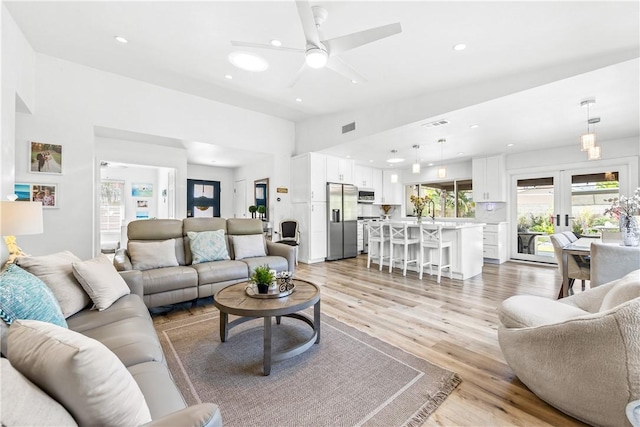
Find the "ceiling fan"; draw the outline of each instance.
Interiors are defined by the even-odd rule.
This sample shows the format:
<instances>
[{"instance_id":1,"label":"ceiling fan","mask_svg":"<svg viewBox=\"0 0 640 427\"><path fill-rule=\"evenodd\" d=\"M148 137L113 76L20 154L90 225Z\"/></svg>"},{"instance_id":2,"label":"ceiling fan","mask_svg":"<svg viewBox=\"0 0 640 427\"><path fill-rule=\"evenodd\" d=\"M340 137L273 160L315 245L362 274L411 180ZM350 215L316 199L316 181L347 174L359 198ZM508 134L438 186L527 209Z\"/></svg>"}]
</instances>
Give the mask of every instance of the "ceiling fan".
<instances>
[{"instance_id":1,"label":"ceiling fan","mask_svg":"<svg viewBox=\"0 0 640 427\"><path fill-rule=\"evenodd\" d=\"M307 0L296 0L296 5L306 41L306 48L302 49L249 42L231 41L232 46L252 47L300 53L305 54L305 62L291 82L288 87L293 87L297 82L307 67L314 68L321 68L325 67L343 76L355 83L363 83L368 81L341 59L337 55L366 44L397 34L402 32L400 23L394 23L330 39L320 40L319 28L328 16L327 10L319 6L311 6Z\"/></svg>"}]
</instances>

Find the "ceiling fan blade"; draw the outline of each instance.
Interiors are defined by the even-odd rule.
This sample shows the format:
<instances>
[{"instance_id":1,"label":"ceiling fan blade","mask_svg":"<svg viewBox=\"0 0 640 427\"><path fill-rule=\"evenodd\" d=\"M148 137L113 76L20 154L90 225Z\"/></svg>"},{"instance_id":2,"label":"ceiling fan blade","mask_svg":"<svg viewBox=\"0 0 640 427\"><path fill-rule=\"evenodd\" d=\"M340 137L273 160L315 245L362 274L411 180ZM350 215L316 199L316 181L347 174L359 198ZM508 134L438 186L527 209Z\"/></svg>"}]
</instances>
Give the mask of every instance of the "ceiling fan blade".
<instances>
[{"instance_id":1,"label":"ceiling fan blade","mask_svg":"<svg viewBox=\"0 0 640 427\"><path fill-rule=\"evenodd\" d=\"M294 77L287 86L287 88L292 88L296 85L303 73L307 68L308 67L305 62L303 64Z\"/></svg>"},{"instance_id":2,"label":"ceiling fan blade","mask_svg":"<svg viewBox=\"0 0 640 427\"><path fill-rule=\"evenodd\" d=\"M346 35L323 41L323 42L328 49L331 55L339 54L352 49L402 32L400 23L394 23Z\"/></svg>"},{"instance_id":3,"label":"ceiling fan blade","mask_svg":"<svg viewBox=\"0 0 640 427\"><path fill-rule=\"evenodd\" d=\"M320 47L320 40L318 31L316 26L315 21L311 7L307 0L296 0L296 4L298 11L303 30L307 43L313 44L315 46Z\"/></svg>"},{"instance_id":4,"label":"ceiling fan blade","mask_svg":"<svg viewBox=\"0 0 640 427\"><path fill-rule=\"evenodd\" d=\"M267 49L285 51L300 53L305 53L304 49L295 48L280 46L275 46L267 44L254 43L250 42L235 41L231 41L232 46L247 47Z\"/></svg>"},{"instance_id":5,"label":"ceiling fan blade","mask_svg":"<svg viewBox=\"0 0 640 427\"><path fill-rule=\"evenodd\" d=\"M347 64L340 58L335 56L329 58L326 67L350 80L359 84L368 82L367 80Z\"/></svg>"}]
</instances>

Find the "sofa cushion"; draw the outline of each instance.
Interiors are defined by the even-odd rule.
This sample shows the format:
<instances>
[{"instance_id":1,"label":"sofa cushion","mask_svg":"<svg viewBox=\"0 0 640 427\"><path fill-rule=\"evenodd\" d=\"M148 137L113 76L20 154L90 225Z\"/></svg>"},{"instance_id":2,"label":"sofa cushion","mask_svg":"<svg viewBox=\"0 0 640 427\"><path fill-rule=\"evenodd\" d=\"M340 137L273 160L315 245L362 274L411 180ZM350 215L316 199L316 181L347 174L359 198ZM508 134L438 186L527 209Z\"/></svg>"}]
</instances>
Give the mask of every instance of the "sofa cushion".
<instances>
[{"instance_id":1,"label":"sofa cushion","mask_svg":"<svg viewBox=\"0 0 640 427\"><path fill-rule=\"evenodd\" d=\"M247 258L266 256L264 237L262 234L256 234L252 235L241 235L231 236L232 245L233 245L234 256L236 260L241 260Z\"/></svg>"},{"instance_id":2,"label":"sofa cushion","mask_svg":"<svg viewBox=\"0 0 640 427\"><path fill-rule=\"evenodd\" d=\"M56 299L51 290L37 277L31 274L14 264L10 264L6 270L0 274L0 317L9 325L18 319L33 319L52 323L66 328L67 324Z\"/></svg>"},{"instance_id":3,"label":"sofa cushion","mask_svg":"<svg viewBox=\"0 0 640 427\"><path fill-rule=\"evenodd\" d=\"M198 264L203 262L223 260L230 260L224 230L196 232L191 231L187 232L189 239L190 250L192 258L192 264Z\"/></svg>"},{"instance_id":4,"label":"sofa cushion","mask_svg":"<svg viewBox=\"0 0 640 427\"><path fill-rule=\"evenodd\" d=\"M229 260L227 261L215 261L194 265L193 268L197 271L198 279L198 285L202 285L240 279L248 279L248 272L246 263L239 261Z\"/></svg>"},{"instance_id":5,"label":"sofa cushion","mask_svg":"<svg viewBox=\"0 0 640 427\"><path fill-rule=\"evenodd\" d=\"M0 376L2 380L0 399L0 413L2 417L0 421L3 426L42 426L46 425L57 426L77 426L75 420L63 406L39 388L12 366L8 359L0 357Z\"/></svg>"},{"instance_id":6,"label":"sofa cushion","mask_svg":"<svg viewBox=\"0 0 640 427\"><path fill-rule=\"evenodd\" d=\"M65 319L86 307L91 301L89 297L75 278L73 274L72 263L82 261L69 251L62 252L43 256L23 257L17 258L16 264L38 277L50 288L58 301Z\"/></svg>"},{"instance_id":7,"label":"sofa cushion","mask_svg":"<svg viewBox=\"0 0 640 427\"><path fill-rule=\"evenodd\" d=\"M121 297L130 293L130 290L123 278L118 273L109 258L105 254L101 254L93 259L72 264L74 275L78 281L94 303L94 307L101 311L105 310Z\"/></svg>"},{"instance_id":8,"label":"sofa cushion","mask_svg":"<svg viewBox=\"0 0 640 427\"><path fill-rule=\"evenodd\" d=\"M531 327L561 322L573 318L590 314L590 313L579 308L542 297L530 295L517 295L504 300L499 308L499 317L502 324L508 328L518 328Z\"/></svg>"},{"instance_id":9,"label":"sofa cushion","mask_svg":"<svg viewBox=\"0 0 640 427\"><path fill-rule=\"evenodd\" d=\"M120 298L108 308L100 312L93 310L84 310L66 319L69 328L77 332L81 332L108 324L131 318L138 317L152 321L148 310L141 297L135 294L130 294Z\"/></svg>"},{"instance_id":10,"label":"sofa cushion","mask_svg":"<svg viewBox=\"0 0 640 427\"><path fill-rule=\"evenodd\" d=\"M640 297L640 270L636 270L629 273L623 277L610 283L615 283L614 287L607 293L603 299L600 307L600 311L608 310L633 299Z\"/></svg>"},{"instance_id":11,"label":"sofa cushion","mask_svg":"<svg viewBox=\"0 0 640 427\"><path fill-rule=\"evenodd\" d=\"M175 239L169 239L162 241L130 241L128 244L128 250L134 270L146 270L167 267L179 266L176 256L175 249Z\"/></svg>"},{"instance_id":12,"label":"sofa cushion","mask_svg":"<svg viewBox=\"0 0 640 427\"><path fill-rule=\"evenodd\" d=\"M48 323L30 320L18 320L10 328L8 336L8 357L12 365L19 371L65 407L80 425L139 425L150 421L151 417L144 396L136 382L119 359L101 343L76 332Z\"/></svg>"},{"instance_id":13,"label":"sofa cushion","mask_svg":"<svg viewBox=\"0 0 640 427\"><path fill-rule=\"evenodd\" d=\"M186 288L197 287L198 279L196 270L190 266L181 266L177 267L172 267L148 270L142 272L144 292L144 295L152 294Z\"/></svg>"},{"instance_id":14,"label":"sofa cushion","mask_svg":"<svg viewBox=\"0 0 640 427\"><path fill-rule=\"evenodd\" d=\"M266 265L268 265L270 269L276 270L278 272L284 271L288 271L289 267L287 259L279 256L264 256L260 257L246 258L241 261L246 263L248 268L248 276L252 275L256 267Z\"/></svg>"},{"instance_id":15,"label":"sofa cushion","mask_svg":"<svg viewBox=\"0 0 640 427\"><path fill-rule=\"evenodd\" d=\"M145 318L141 317L133 317L93 328L83 330L82 334L98 341L114 353L123 364L128 367L138 363L153 361L164 362L164 355L152 322Z\"/></svg>"},{"instance_id":16,"label":"sofa cushion","mask_svg":"<svg viewBox=\"0 0 640 427\"><path fill-rule=\"evenodd\" d=\"M128 369L143 393L148 404L151 416L154 420L176 411L183 409L187 406L181 394L175 384L167 367L163 364L156 362L147 362L130 366Z\"/></svg>"}]
</instances>

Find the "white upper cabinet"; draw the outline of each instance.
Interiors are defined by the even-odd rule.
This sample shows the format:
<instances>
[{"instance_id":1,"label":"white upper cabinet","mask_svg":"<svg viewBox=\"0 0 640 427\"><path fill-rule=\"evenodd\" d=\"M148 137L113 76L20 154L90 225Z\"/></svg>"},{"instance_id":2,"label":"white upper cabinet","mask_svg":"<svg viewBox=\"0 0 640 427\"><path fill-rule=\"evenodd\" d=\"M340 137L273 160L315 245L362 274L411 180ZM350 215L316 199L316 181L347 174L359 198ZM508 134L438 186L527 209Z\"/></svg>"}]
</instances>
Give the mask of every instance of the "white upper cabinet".
<instances>
[{"instance_id":1,"label":"white upper cabinet","mask_svg":"<svg viewBox=\"0 0 640 427\"><path fill-rule=\"evenodd\" d=\"M292 158L291 166L292 170L291 183L292 190L291 203L310 202L326 202L326 156L318 153L306 153Z\"/></svg>"},{"instance_id":2,"label":"white upper cabinet","mask_svg":"<svg viewBox=\"0 0 640 427\"><path fill-rule=\"evenodd\" d=\"M342 183L349 184L356 184L354 178L354 163L351 159L346 159L330 156L326 156L326 182Z\"/></svg>"},{"instance_id":3,"label":"white upper cabinet","mask_svg":"<svg viewBox=\"0 0 640 427\"><path fill-rule=\"evenodd\" d=\"M506 202L506 186L505 155L494 156L482 158L477 158L472 160L473 198L475 202Z\"/></svg>"},{"instance_id":4,"label":"white upper cabinet","mask_svg":"<svg viewBox=\"0 0 640 427\"><path fill-rule=\"evenodd\" d=\"M382 203L383 191L383 174L382 169L372 168L372 188L374 189L375 195L374 203L378 204Z\"/></svg>"},{"instance_id":5,"label":"white upper cabinet","mask_svg":"<svg viewBox=\"0 0 640 427\"><path fill-rule=\"evenodd\" d=\"M382 196L380 203L392 205L402 205L403 201L404 192L404 188L403 184L399 182L395 183L391 183L391 176L393 173L398 174L398 171L390 171L385 170L382 174L382 185L383 189Z\"/></svg>"},{"instance_id":6,"label":"white upper cabinet","mask_svg":"<svg viewBox=\"0 0 640 427\"><path fill-rule=\"evenodd\" d=\"M370 189L374 188L373 181L373 169L369 167L364 166L356 165L354 169L355 173L355 185L359 188L365 188Z\"/></svg>"}]
</instances>

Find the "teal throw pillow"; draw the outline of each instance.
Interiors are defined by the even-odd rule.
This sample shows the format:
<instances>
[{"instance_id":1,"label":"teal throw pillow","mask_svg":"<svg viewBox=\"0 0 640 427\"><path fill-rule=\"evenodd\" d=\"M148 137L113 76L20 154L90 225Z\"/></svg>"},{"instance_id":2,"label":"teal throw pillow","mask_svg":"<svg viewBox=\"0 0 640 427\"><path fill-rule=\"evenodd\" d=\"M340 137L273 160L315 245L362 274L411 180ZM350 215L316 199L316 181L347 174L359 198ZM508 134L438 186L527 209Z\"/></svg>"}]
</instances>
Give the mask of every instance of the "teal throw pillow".
<instances>
[{"instance_id":1,"label":"teal throw pillow","mask_svg":"<svg viewBox=\"0 0 640 427\"><path fill-rule=\"evenodd\" d=\"M12 263L0 276L0 317L10 326L16 319L26 319L43 321L67 328L67 324L57 300L50 289L37 277Z\"/></svg>"},{"instance_id":2,"label":"teal throw pillow","mask_svg":"<svg viewBox=\"0 0 640 427\"><path fill-rule=\"evenodd\" d=\"M225 234L225 230L218 230L214 231L194 232L192 231L186 232L190 240L190 247L192 255L192 264L197 264L210 261L226 260L230 259L226 243Z\"/></svg>"}]
</instances>

